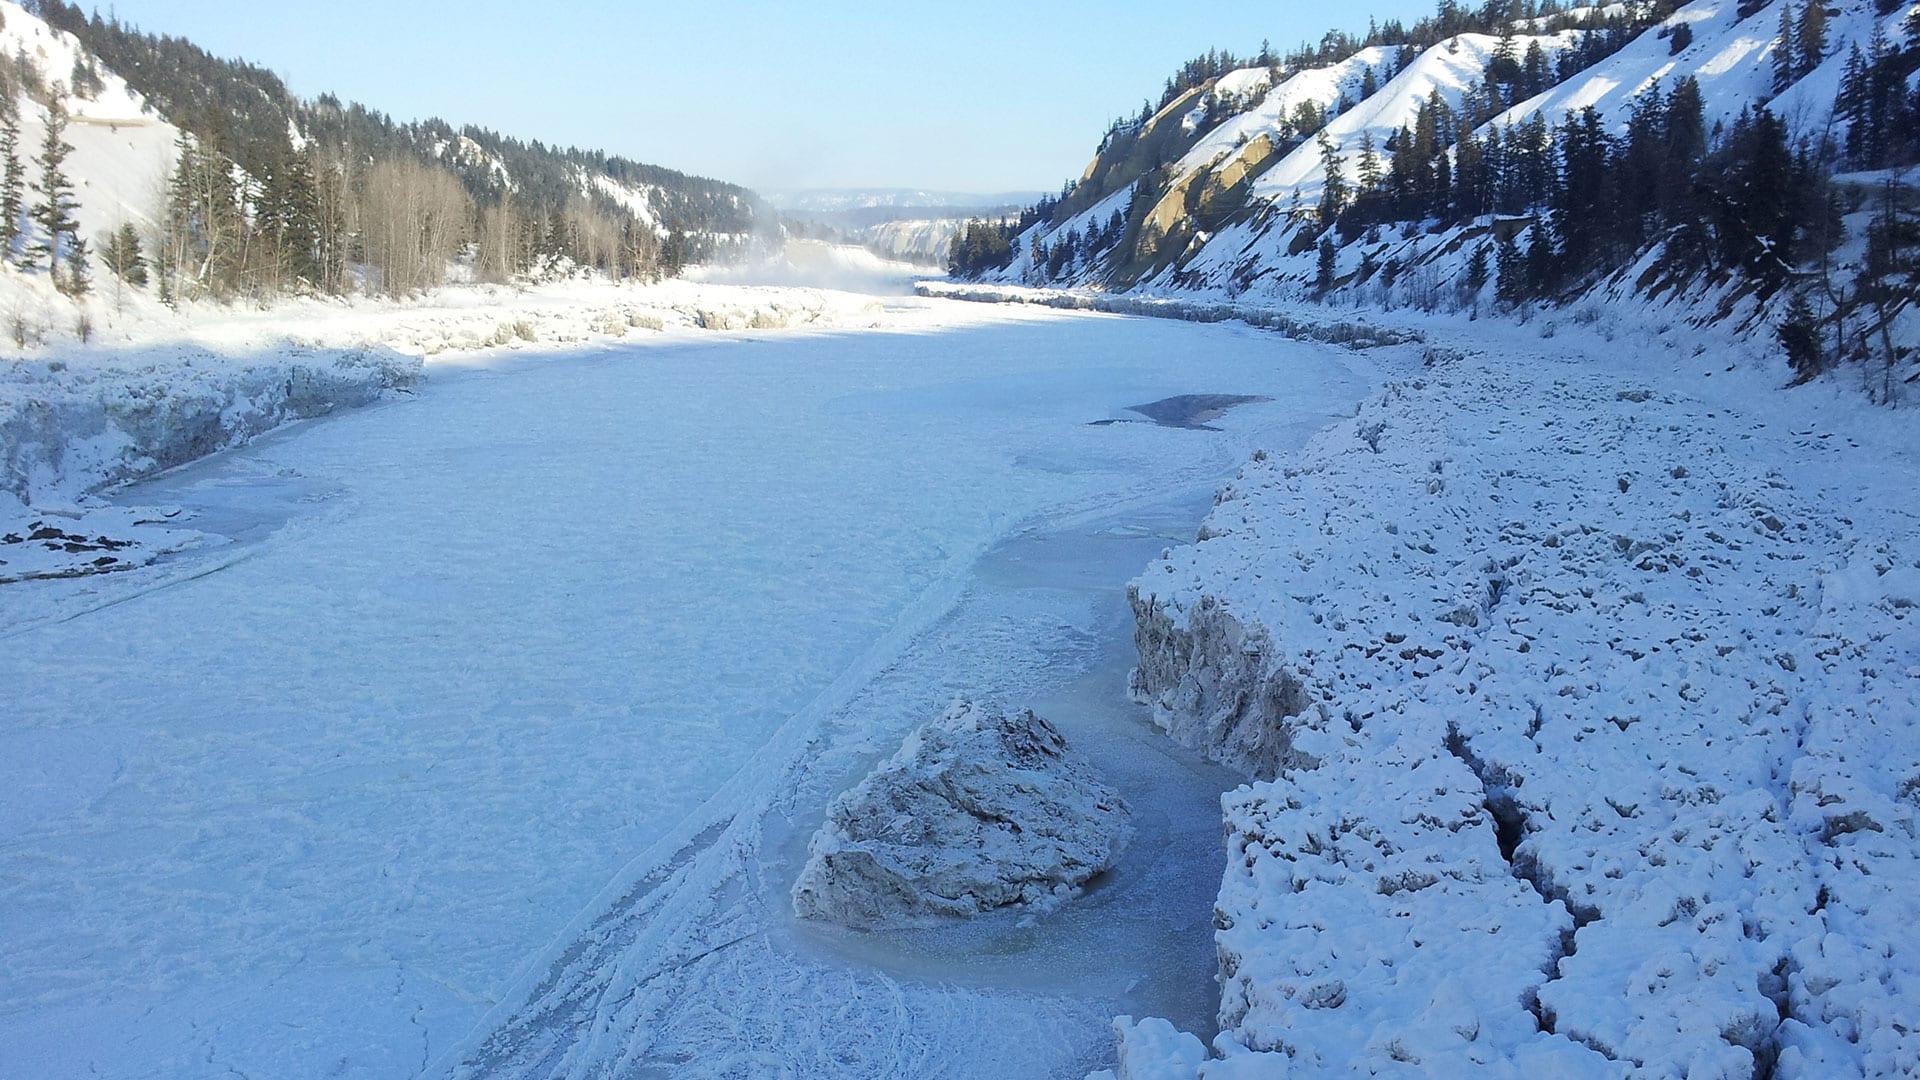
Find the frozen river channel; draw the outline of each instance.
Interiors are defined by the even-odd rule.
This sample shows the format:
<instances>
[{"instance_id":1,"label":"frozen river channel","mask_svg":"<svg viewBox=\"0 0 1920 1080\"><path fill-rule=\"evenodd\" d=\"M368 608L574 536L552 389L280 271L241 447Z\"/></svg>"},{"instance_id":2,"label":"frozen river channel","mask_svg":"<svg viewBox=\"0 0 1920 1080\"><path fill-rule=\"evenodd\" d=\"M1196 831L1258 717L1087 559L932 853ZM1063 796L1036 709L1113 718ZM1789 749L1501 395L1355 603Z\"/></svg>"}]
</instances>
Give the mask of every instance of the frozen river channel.
<instances>
[{"instance_id":1,"label":"frozen river channel","mask_svg":"<svg viewBox=\"0 0 1920 1080\"><path fill-rule=\"evenodd\" d=\"M418 396L291 429L123 493L123 502L180 507L176 520L224 539L133 575L7 587L0 600L57 612L0 632L0 1076L188 1077L1073 1075L1102 1063L1110 1015L1138 1009L1206 1029L1212 996L1209 914L1219 871L1217 793L1233 779L1173 751L1124 698L1129 642L1124 583L1164 547L1190 538L1212 491L1253 449L1290 450L1365 391L1341 353L1244 328L899 299L876 330L715 335L430 370ZM958 693L1032 706L1054 718L1140 809L1141 835L1113 880L1061 913L888 938L793 925L784 897L824 802ZM1186 394L1257 397L1193 427L1130 421L1126 407Z\"/></svg>"}]
</instances>

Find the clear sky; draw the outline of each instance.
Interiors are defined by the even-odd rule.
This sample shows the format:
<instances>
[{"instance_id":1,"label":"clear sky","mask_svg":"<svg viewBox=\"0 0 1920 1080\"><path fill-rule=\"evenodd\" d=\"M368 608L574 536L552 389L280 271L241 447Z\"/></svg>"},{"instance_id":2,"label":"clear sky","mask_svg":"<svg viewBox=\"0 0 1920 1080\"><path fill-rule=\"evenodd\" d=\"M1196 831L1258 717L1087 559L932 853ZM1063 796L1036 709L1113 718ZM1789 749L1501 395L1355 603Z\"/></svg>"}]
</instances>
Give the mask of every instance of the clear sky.
<instances>
[{"instance_id":1,"label":"clear sky","mask_svg":"<svg viewBox=\"0 0 1920 1080\"><path fill-rule=\"evenodd\" d=\"M549 143L590 147L766 190L820 187L910 187L975 192L1052 189L1080 172L1110 118L1135 112L1184 61L1213 47L1251 55L1266 38L1279 50L1333 29L1363 30L1370 16L1411 20L1432 10L1432 0L1136 2L969 0L851 3L834 0L697 0L666 3L607 0L112 0L118 17L151 32L183 36L219 55L241 57L277 72L303 97L331 91L406 120L435 115Z\"/></svg>"}]
</instances>

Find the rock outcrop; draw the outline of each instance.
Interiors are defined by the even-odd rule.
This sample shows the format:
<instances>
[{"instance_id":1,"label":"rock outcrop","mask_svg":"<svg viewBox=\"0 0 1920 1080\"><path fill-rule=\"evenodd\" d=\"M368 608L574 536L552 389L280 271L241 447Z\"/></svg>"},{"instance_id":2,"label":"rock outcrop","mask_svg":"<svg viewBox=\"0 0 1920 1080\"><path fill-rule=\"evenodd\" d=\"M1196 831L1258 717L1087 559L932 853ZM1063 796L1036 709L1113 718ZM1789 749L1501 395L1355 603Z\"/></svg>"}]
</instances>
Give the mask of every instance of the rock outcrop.
<instances>
[{"instance_id":1,"label":"rock outcrop","mask_svg":"<svg viewBox=\"0 0 1920 1080\"><path fill-rule=\"evenodd\" d=\"M1127 806L1049 723L1029 710L1008 713L962 700L907 738L899 751L832 803L792 893L796 915L863 929L920 923L943 917L967 917L1011 905L1052 906L1072 896L1094 876L1111 867L1130 834Z\"/></svg>"}]
</instances>

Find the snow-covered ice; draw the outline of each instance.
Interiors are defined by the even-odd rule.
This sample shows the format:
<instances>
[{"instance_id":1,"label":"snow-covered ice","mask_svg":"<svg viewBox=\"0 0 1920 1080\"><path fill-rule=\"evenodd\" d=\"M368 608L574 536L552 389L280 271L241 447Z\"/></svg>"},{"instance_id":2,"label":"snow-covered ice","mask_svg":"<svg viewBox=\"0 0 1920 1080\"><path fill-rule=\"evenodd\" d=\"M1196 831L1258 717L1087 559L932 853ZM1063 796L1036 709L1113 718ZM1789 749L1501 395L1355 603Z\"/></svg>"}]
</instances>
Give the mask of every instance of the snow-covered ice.
<instances>
[{"instance_id":1,"label":"snow-covered ice","mask_svg":"<svg viewBox=\"0 0 1920 1080\"><path fill-rule=\"evenodd\" d=\"M937 719L911 732L899 751L832 803L792 891L796 915L867 929L943 917L970 917L1005 906L1051 907L1071 898L1093 877L1110 869L1130 834L1127 805L1053 726L1030 709L1014 711L961 699Z\"/></svg>"},{"instance_id":2,"label":"snow-covered ice","mask_svg":"<svg viewBox=\"0 0 1920 1080\"><path fill-rule=\"evenodd\" d=\"M1174 761L1149 732L1102 750L1049 695L1106 663L1094 641L1124 641L1123 579L1171 537L1135 533L1102 587L995 583L982 556L1023 534L1186 500L1185 509L1257 446L1293 447L1363 389L1342 353L1251 330L907 299L834 302L846 329L582 338L529 352L479 349L433 358L415 394L288 429L115 495L116 506L179 508L166 525L202 538L130 572L8 585L0 680L10 689L0 770L1 1060L33 1076L374 1076L572 1068L715 1076L834 1060L844 1075L897 1075L914 1060L1014 1064L1064 1076L1106 1061L1111 1013L1165 1011L1182 995L1210 997L1205 963L1179 969L1197 992L1129 985L1158 963L1083 962L1066 984L1006 987L993 973L957 980L906 958L873 967L790 926L791 837L817 827L827 801L960 690L982 687L1047 710L1139 812L1141 836L1096 896L1150 941L1198 941L1217 872L1169 875L1183 851L1164 808L1190 796L1135 793L1206 769ZM1203 431L1094 422L1130 404L1192 393L1260 395ZM1176 929L1154 912L1170 875L1199 909ZM313 340L344 344L357 315L315 310ZM394 310L379 331L469 317ZM983 941L1031 940L1036 931L982 919ZM1118 679L1105 725L1133 726ZM1217 811L1184 816L1217 838Z\"/></svg>"}]
</instances>

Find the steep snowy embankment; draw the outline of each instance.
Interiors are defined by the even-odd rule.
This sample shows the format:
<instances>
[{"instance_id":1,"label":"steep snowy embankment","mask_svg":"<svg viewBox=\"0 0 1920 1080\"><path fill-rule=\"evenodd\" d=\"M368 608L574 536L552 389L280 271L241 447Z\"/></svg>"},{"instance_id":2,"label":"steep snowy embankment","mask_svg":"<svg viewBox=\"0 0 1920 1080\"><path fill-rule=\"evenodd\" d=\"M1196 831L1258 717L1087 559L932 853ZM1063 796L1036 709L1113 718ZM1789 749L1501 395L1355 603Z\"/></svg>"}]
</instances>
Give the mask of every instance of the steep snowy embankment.
<instances>
[{"instance_id":1,"label":"steep snowy embankment","mask_svg":"<svg viewBox=\"0 0 1920 1080\"><path fill-rule=\"evenodd\" d=\"M1893 425L1842 411L1818 420L1825 391L1741 397L1733 370L1685 386L1678 357L1635 369L1618 346L1547 346L1511 331L1478 330L1484 354L1441 353L1290 459L1255 459L1220 496L1198 545L1169 554L1136 582L1140 692L1172 734L1262 778L1226 799L1229 857L1217 918L1223 994L1215 1062L1161 1022L1121 1023L1123 1076L1371 1075L1820 1077L1916 1075L1920 1062L1920 668L1920 529L1913 458Z\"/></svg>"},{"instance_id":2,"label":"steep snowy embankment","mask_svg":"<svg viewBox=\"0 0 1920 1080\"><path fill-rule=\"evenodd\" d=\"M0 382L0 490L30 505L67 502L92 489L146 475L234 445L288 421L370 403L387 390L411 387L420 377L421 361L379 348L347 351L286 348L255 356L224 356L201 349L182 348L162 351L96 352L73 360L17 361Z\"/></svg>"}]
</instances>

